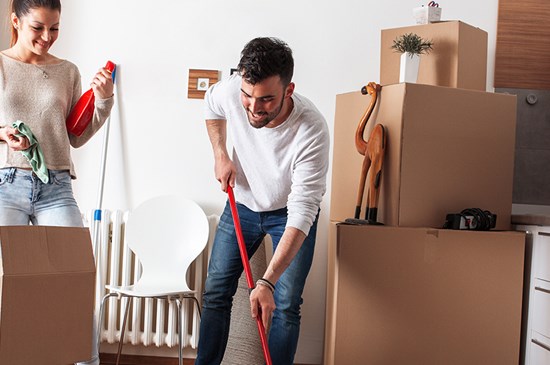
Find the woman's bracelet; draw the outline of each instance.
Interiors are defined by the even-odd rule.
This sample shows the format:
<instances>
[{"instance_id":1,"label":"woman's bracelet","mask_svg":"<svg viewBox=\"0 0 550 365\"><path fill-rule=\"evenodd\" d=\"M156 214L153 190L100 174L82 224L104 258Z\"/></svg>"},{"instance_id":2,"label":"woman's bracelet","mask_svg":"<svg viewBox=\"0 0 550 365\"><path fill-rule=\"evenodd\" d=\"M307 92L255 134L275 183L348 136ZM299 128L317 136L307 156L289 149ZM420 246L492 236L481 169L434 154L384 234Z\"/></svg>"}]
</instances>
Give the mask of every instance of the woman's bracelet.
<instances>
[{"instance_id":1,"label":"woman's bracelet","mask_svg":"<svg viewBox=\"0 0 550 365\"><path fill-rule=\"evenodd\" d=\"M271 282L266 279L262 278L261 278L257 280L256 285L262 285L270 289L271 292L274 293L275 287Z\"/></svg>"}]
</instances>

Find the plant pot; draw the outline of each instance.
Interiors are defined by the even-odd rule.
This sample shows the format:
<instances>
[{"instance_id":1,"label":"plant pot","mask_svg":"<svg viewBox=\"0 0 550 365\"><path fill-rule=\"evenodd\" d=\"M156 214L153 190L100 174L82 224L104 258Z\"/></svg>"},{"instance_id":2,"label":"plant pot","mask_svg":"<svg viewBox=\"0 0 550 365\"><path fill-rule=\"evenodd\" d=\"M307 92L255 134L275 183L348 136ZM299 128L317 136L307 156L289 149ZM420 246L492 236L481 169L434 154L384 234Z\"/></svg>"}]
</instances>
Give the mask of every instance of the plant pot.
<instances>
[{"instance_id":1,"label":"plant pot","mask_svg":"<svg viewBox=\"0 0 550 365\"><path fill-rule=\"evenodd\" d=\"M399 82L416 83L418 75L419 68L420 62L420 55L417 54L403 53L400 60L400 73Z\"/></svg>"}]
</instances>

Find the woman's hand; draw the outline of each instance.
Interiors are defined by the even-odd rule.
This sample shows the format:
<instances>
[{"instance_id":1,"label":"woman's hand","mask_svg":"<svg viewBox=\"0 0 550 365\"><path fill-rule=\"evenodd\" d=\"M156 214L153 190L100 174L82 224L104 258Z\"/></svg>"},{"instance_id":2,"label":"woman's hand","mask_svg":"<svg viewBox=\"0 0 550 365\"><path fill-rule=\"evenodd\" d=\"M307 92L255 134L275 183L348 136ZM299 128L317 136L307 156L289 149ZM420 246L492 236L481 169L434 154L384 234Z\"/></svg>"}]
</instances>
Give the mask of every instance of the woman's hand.
<instances>
[{"instance_id":1,"label":"woman's hand","mask_svg":"<svg viewBox=\"0 0 550 365\"><path fill-rule=\"evenodd\" d=\"M91 84L91 88L92 88L95 96L100 99L105 99L110 98L113 94L114 85L113 84L112 75L109 71L102 67L96 74L93 79Z\"/></svg>"},{"instance_id":2,"label":"woman's hand","mask_svg":"<svg viewBox=\"0 0 550 365\"><path fill-rule=\"evenodd\" d=\"M27 149L30 147L30 143L25 136L20 137L16 135L20 132L15 128L7 126L0 129L0 139L5 141L10 148L15 151L22 151Z\"/></svg>"}]
</instances>

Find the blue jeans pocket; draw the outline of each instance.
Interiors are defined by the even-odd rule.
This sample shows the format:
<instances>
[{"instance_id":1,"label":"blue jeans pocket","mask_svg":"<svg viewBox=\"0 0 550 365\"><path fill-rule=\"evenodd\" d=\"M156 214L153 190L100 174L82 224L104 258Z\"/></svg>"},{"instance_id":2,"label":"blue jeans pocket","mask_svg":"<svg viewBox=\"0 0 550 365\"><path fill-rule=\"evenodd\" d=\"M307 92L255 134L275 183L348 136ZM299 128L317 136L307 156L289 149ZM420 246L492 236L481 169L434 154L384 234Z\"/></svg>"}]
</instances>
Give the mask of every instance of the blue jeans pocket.
<instances>
[{"instance_id":1,"label":"blue jeans pocket","mask_svg":"<svg viewBox=\"0 0 550 365\"><path fill-rule=\"evenodd\" d=\"M0 172L0 186L4 185L7 181L8 179L9 169L1 169Z\"/></svg>"},{"instance_id":2,"label":"blue jeans pocket","mask_svg":"<svg viewBox=\"0 0 550 365\"><path fill-rule=\"evenodd\" d=\"M60 185L64 186L71 185L72 181L71 177L69 172L65 171L51 171L50 169L50 176L52 180L52 182L56 184L56 185Z\"/></svg>"}]
</instances>

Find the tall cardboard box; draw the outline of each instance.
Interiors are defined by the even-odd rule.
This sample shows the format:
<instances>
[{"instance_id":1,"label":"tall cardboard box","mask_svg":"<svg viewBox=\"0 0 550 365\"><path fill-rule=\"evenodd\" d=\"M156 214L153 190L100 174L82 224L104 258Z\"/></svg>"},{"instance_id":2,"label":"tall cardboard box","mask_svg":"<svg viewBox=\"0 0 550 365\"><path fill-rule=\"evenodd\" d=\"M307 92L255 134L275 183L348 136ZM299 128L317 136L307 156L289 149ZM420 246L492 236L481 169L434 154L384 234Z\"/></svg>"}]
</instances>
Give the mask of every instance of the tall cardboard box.
<instances>
[{"instance_id":1,"label":"tall cardboard box","mask_svg":"<svg viewBox=\"0 0 550 365\"><path fill-rule=\"evenodd\" d=\"M382 171L378 221L391 226L426 227L442 227L447 213L458 213L467 208L481 208L497 215L496 229L509 231L511 214L515 140L516 96L428 85L402 83L382 87L378 102L364 135L367 140L374 123L383 124L387 130L387 143L385 159ZM330 220L341 221L354 216L363 156L357 152L354 142L355 132L360 119L369 104L370 97L357 91L336 96L336 100Z\"/></svg>"},{"instance_id":2,"label":"tall cardboard box","mask_svg":"<svg viewBox=\"0 0 550 365\"><path fill-rule=\"evenodd\" d=\"M434 41L433 50L427 55L421 55L420 66L417 83L441 86L453 87L485 91L487 75L487 43L488 37L487 32L460 21L447 21L434 23L382 30L381 35L381 48L380 81L381 85L399 83L400 54L391 49L394 39L406 33L415 33L422 37Z\"/></svg>"},{"instance_id":3,"label":"tall cardboard box","mask_svg":"<svg viewBox=\"0 0 550 365\"><path fill-rule=\"evenodd\" d=\"M332 223L330 230L333 244L330 248L333 274L328 281L334 295L329 295L328 302L325 365L392 365L396 364L419 365L485 365L490 364L517 365L519 361L525 236L525 232L484 232L374 226L354 226Z\"/></svg>"},{"instance_id":4,"label":"tall cardboard box","mask_svg":"<svg viewBox=\"0 0 550 365\"><path fill-rule=\"evenodd\" d=\"M39 364L44 365L64 365L89 359L91 355L95 272L89 229L79 228L33 226L0 226L0 246L1 250L0 273L0 364L19 365Z\"/></svg>"}]
</instances>

